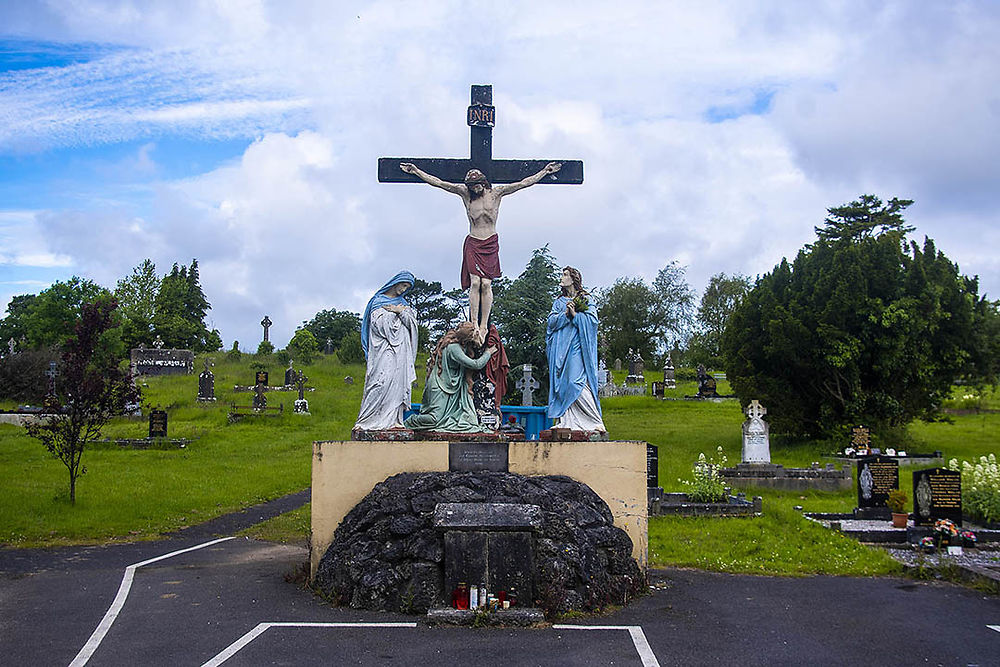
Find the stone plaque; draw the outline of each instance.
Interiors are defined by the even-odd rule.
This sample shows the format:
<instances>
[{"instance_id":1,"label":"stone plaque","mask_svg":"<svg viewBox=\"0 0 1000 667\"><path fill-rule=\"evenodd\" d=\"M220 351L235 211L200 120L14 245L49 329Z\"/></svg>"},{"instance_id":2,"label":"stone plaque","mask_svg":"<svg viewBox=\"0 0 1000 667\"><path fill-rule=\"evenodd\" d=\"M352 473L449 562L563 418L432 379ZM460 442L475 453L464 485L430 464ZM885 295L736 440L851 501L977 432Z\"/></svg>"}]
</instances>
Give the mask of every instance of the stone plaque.
<instances>
[{"instance_id":1,"label":"stone plaque","mask_svg":"<svg viewBox=\"0 0 1000 667\"><path fill-rule=\"evenodd\" d=\"M933 525L937 519L949 519L959 526L962 522L961 472L943 468L913 471L913 492L915 525Z\"/></svg>"},{"instance_id":2,"label":"stone plaque","mask_svg":"<svg viewBox=\"0 0 1000 667\"><path fill-rule=\"evenodd\" d=\"M481 471L508 472L508 444L501 442L450 442L449 447L449 471L456 472L470 472Z\"/></svg>"},{"instance_id":3,"label":"stone plaque","mask_svg":"<svg viewBox=\"0 0 1000 667\"><path fill-rule=\"evenodd\" d=\"M267 386L269 381L269 375L267 371L257 371L255 375L255 384L262 384Z\"/></svg>"},{"instance_id":4,"label":"stone plaque","mask_svg":"<svg viewBox=\"0 0 1000 667\"><path fill-rule=\"evenodd\" d=\"M646 447L647 467L647 488L655 488L659 486L658 481L658 446L647 443Z\"/></svg>"},{"instance_id":5,"label":"stone plaque","mask_svg":"<svg viewBox=\"0 0 1000 667\"><path fill-rule=\"evenodd\" d=\"M133 375L152 375L189 374L193 372L194 354L191 350L163 349L149 349L141 348L131 350L131 367Z\"/></svg>"},{"instance_id":6,"label":"stone plaque","mask_svg":"<svg viewBox=\"0 0 1000 667\"><path fill-rule=\"evenodd\" d=\"M168 417L166 411L155 409L150 412L149 421L148 438L167 438L167 433Z\"/></svg>"},{"instance_id":7,"label":"stone plaque","mask_svg":"<svg viewBox=\"0 0 1000 667\"><path fill-rule=\"evenodd\" d=\"M878 508L887 507L886 503L889 492L899 488L898 475L899 464L896 458L877 456L863 458L857 462L858 495L858 508Z\"/></svg>"}]
</instances>

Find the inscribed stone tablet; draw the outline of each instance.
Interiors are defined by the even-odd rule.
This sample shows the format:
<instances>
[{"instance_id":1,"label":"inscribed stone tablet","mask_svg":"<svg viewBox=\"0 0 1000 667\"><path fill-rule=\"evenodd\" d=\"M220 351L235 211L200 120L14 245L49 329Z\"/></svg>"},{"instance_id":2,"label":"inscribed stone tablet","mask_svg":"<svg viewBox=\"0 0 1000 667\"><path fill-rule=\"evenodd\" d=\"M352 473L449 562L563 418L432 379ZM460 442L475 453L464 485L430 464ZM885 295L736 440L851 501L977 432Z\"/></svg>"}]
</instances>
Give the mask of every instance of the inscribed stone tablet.
<instances>
[{"instance_id":1,"label":"inscribed stone tablet","mask_svg":"<svg viewBox=\"0 0 1000 667\"><path fill-rule=\"evenodd\" d=\"M890 457L875 456L861 459L857 464L858 494L858 508L866 508L885 507L889 492L899 488L898 477L898 461Z\"/></svg>"},{"instance_id":2,"label":"inscribed stone tablet","mask_svg":"<svg viewBox=\"0 0 1000 667\"><path fill-rule=\"evenodd\" d=\"M149 417L149 423L148 438L163 438L167 437L167 426L168 420L166 412L161 410L151 410Z\"/></svg>"},{"instance_id":3,"label":"inscribed stone tablet","mask_svg":"<svg viewBox=\"0 0 1000 667\"><path fill-rule=\"evenodd\" d=\"M508 472L508 444L499 442L450 442L449 447L449 471L456 472L472 472L481 471Z\"/></svg>"},{"instance_id":4,"label":"inscribed stone tablet","mask_svg":"<svg viewBox=\"0 0 1000 667\"><path fill-rule=\"evenodd\" d=\"M957 471L941 468L913 471L914 506L915 525L933 525L937 519L949 519L960 526L962 521L961 474Z\"/></svg>"},{"instance_id":5,"label":"inscribed stone tablet","mask_svg":"<svg viewBox=\"0 0 1000 667\"><path fill-rule=\"evenodd\" d=\"M659 486L658 481L658 446L647 443L647 488L655 488Z\"/></svg>"}]
</instances>

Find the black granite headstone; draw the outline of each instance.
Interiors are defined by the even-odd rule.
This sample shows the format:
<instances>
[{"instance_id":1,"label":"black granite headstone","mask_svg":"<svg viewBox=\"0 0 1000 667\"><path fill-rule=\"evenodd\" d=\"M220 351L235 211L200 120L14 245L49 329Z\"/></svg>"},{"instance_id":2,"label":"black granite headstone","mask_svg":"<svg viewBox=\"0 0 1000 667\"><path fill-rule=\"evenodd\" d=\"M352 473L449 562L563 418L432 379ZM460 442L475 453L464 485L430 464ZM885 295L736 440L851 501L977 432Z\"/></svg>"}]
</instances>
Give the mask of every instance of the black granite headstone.
<instances>
[{"instance_id":1,"label":"black granite headstone","mask_svg":"<svg viewBox=\"0 0 1000 667\"><path fill-rule=\"evenodd\" d=\"M898 473L899 464L895 458L878 456L862 458L857 462L858 498L858 508L880 508L887 507L886 501L890 492L899 488Z\"/></svg>"},{"instance_id":2,"label":"black granite headstone","mask_svg":"<svg viewBox=\"0 0 1000 667\"><path fill-rule=\"evenodd\" d=\"M647 443L646 449L647 459L647 488L655 488L659 486L658 481L658 446Z\"/></svg>"},{"instance_id":3,"label":"black granite headstone","mask_svg":"<svg viewBox=\"0 0 1000 667\"><path fill-rule=\"evenodd\" d=\"M215 401L214 390L214 374L206 368L199 376L199 386L197 399L201 401Z\"/></svg>"},{"instance_id":4,"label":"black granite headstone","mask_svg":"<svg viewBox=\"0 0 1000 667\"><path fill-rule=\"evenodd\" d=\"M148 438L167 438L167 433L168 417L166 411L155 409L150 412L149 421Z\"/></svg>"},{"instance_id":5,"label":"black granite headstone","mask_svg":"<svg viewBox=\"0 0 1000 667\"><path fill-rule=\"evenodd\" d=\"M285 370L284 381L284 386L290 386L294 384L296 379L296 371L290 367Z\"/></svg>"},{"instance_id":6,"label":"black granite headstone","mask_svg":"<svg viewBox=\"0 0 1000 667\"><path fill-rule=\"evenodd\" d=\"M267 386L269 381L269 376L267 371L257 371L255 375L255 384L262 384Z\"/></svg>"},{"instance_id":7,"label":"black granite headstone","mask_svg":"<svg viewBox=\"0 0 1000 667\"><path fill-rule=\"evenodd\" d=\"M507 443L499 442L450 442L449 447L449 472L474 472L481 471L508 472L508 461L509 449Z\"/></svg>"},{"instance_id":8,"label":"black granite headstone","mask_svg":"<svg viewBox=\"0 0 1000 667\"><path fill-rule=\"evenodd\" d=\"M933 525L937 519L949 519L961 527L962 520L961 472L943 468L913 471L914 515L914 525Z\"/></svg>"},{"instance_id":9,"label":"black granite headstone","mask_svg":"<svg viewBox=\"0 0 1000 667\"><path fill-rule=\"evenodd\" d=\"M146 348L131 349L131 367L133 374L150 376L174 374L188 374L193 372L194 358L194 353L190 350Z\"/></svg>"},{"instance_id":10,"label":"black granite headstone","mask_svg":"<svg viewBox=\"0 0 1000 667\"><path fill-rule=\"evenodd\" d=\"M665 384L666 383L662 382L655 381L651 383L651 393L654 398L664 398L665 394Z\"/></svg>"}]
</instances>

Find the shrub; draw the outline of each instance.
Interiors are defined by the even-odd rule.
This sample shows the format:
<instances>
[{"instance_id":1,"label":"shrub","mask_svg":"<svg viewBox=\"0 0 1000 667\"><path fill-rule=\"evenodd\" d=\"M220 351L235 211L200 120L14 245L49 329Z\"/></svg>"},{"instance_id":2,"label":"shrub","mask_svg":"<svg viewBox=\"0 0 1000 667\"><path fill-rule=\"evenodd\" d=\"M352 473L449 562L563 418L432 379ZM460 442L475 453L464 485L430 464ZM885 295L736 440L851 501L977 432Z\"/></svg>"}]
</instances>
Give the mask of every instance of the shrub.
<instances>
[{"instance_id":1,"label":"shrub","mask_svg":"<svg viewBox=\"0 0 1000 667\"><path fill-rule=\"evenodd\" d=\"M273 344L269 341L262 341L258 346L256 353L257 356L266 356L270 355L274 352L274 348Z\"/></svg>"},{"instance_id":2,"label":"shrub","mask_svg":"<svg viewBox=\"0 0 1000 667\"><path fill-rule=\"evenodd\" d=\"M963 511L972 517L990 522L1000 521L1000 466L997 462L996 455L992 453L987 456L981 456L975 464L965 461L961 461ZM949 468L959 470L959 460L953 458L949 463Z\"/></svg>"},{"instance_id":3,"label":"shrub","mask_svg":"<svg viewBox=\"0 0 1000 667\"><path fill-rule=\"evenodd\" d=\"M726 493L725 481L719 474L720 469L728 462L721 446L716 451L720 459L717 463L714 457L707 460L704 453L700 453L698 459L693 467L693 480L678 480L688 488L687 495L693 502L719 502L725 499Z\"/></svg>"},{"instance_id":4,"label":"shrub","mask_svg":"<svg viewBox=\"0 0 1000 667\"><path fill-rule=\"evenodd\" d=\"M287 349L292 358L304 364L311 364L319 352L319 346L317 340L311 331L305 328L301 328L296 331L291 340L288 344ZM281 363L287 363L287 359Z\"/></svg>"},{"instance_id":5,"label":"shrub","mask_svg":"<svg viewBox=\"0 0 1000 667\"><path fill-rule=\"evenodd\" d=\"M238 361L242 358L242 353L239 348L239 342L234 340L232 348L226 353L227 360L232 361Z\"/></svg>"},{"instance_id":6,"label":"shrub","mask_svg":"<svg viewBox=\"0 0 1000 667\"><path fill-rule=\"evenodd\" d=\"M340 361L345 364L352 364L363 363L365 359L359 332L350 332L342 339L340 348L337 351L337 355Z\"/></svg>"}]
</instances>

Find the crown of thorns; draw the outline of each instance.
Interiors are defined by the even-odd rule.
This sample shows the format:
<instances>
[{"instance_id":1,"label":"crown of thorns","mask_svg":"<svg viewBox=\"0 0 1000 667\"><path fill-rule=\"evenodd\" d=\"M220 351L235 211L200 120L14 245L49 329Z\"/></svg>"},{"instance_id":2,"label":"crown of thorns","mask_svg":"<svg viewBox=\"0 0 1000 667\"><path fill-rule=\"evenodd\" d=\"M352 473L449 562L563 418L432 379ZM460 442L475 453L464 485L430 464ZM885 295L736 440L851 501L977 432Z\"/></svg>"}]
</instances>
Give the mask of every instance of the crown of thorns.
<instances>
[{"instance_id":1,"label":"crown of thorns","mask_svg":"<svg viewBox=\"0 0 1000 667\"><path fill-rule=\"evenodd\" d=\"M472 169L467 172L464 181L466 185L479 184L484 184L488 185L488 180L482 172L476 169Z\"/></svg>"}]
</instances>

